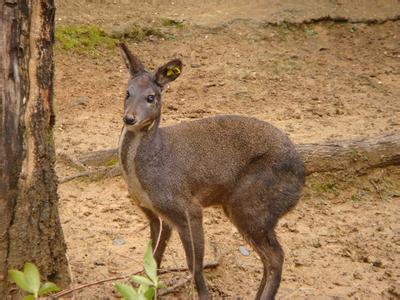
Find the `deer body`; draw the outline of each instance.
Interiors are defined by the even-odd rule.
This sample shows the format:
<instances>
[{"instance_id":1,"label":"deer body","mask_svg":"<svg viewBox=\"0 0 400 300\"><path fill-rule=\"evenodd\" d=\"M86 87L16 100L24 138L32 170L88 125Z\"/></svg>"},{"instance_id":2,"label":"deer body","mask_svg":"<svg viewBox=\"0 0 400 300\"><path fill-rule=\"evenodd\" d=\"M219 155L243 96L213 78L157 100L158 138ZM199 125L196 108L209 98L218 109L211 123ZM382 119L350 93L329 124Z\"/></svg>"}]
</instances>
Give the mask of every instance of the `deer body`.
<instances>
[{"instance_id":1,"label":"deer body","mask_svg":"<svg viewBox=\"0 0 400 300\"><path fill-rule=\"evenodd\" d=\"M159 127L161 111L161 92L164 85L179 75L167 71L175 67L182 67L180 61L175 60L158 69L154 75L146 72L140 62L122 45L122 49L132 76L128 89L124 119L125 125L120 138L120 159L124 175L130 194L149 219L151 227L151 237L154 243L159 235L160 227L158 216L166 222L160 234L160 241L155 253L155 258L159 266L172 228L176 228L184 246L188 265L193 274L200 299L208 299L209 296L203 275L204 240L202 225L202 208L213 205L221 206L228 217L259 254L264 266L264 275L256 297L260 299L273 299L279 286L283 261L283 252L276 238L274 230L279 218L295 206L299 199L301 189L304 184L304 166L292 143L282 132L268 123L251 118L236 116L219 116L166 127Z\"/></svg>"}]
</instances>

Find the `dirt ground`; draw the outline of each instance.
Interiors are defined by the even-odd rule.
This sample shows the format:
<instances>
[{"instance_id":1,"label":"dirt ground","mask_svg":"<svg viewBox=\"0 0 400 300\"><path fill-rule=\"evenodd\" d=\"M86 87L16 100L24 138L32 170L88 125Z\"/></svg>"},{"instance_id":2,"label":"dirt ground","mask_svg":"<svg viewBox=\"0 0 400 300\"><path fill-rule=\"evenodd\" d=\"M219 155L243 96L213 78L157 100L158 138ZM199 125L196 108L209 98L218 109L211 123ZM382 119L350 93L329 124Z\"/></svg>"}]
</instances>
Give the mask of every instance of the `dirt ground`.
<instances>
[{"instance_id":1,"label":"dirt ground","mask_svg":"<svg viewBox=\"0 0 400 300\"><path fill-rule=\"evenodd\" d=\"M130 43L129 47L151 68L179 56L184 62L183 74L164 94L162 126L220 114L236 114L252 116L272 123L286 132L296 143L346 139L400 131L400 21L374 22L400 15L399 1L359 1L357 6L348 1L288 1L232 1L227 7L224 1L129 1L63 1L57 3L57 25L78 24L96 24L110 31L133 22L140 24L157 24L165 18L183 21L183 26L163 26L164 37L149 37L140 42ZM375 299L400 298L400 168L392 167L372 171L366 174L327 174L308 177L304 196L296 209L281 220L276 230L287 255L278 299ZM142 257L149 233L146 220L138 208L131 204L122 177L99 180L79 179L59 184L61 218L68 247L68 254L75 285L135 272L141 269ZM57 153L73 156L90 151L116 147L122 123L122 105L128 74L118 52L112 49L99 49L95 56L56 48L56 101L57 123L55 130ZM205 272L209 288L214 297L253 299L261 276L261 262L218 208L206 209L205 219L206 245L206 261L219 260L219 267ZM178 237L174 233L163 263L164 267L185 266L185 257ZM77 293L77 299L102 299L117 298L111 283L92 287ZM348 18L362 23L322 21L305 24L270 24L284 20L295 23L328 17ZM60 177L79 172L59 159L57 163L57 170ZM191 293L190 283L168 297L173 298L188 298ZM185 272L160 276L169 285L185 277ZM239 250L244 245L251 254L245 257Z\"/></svg>"}]
</instances>

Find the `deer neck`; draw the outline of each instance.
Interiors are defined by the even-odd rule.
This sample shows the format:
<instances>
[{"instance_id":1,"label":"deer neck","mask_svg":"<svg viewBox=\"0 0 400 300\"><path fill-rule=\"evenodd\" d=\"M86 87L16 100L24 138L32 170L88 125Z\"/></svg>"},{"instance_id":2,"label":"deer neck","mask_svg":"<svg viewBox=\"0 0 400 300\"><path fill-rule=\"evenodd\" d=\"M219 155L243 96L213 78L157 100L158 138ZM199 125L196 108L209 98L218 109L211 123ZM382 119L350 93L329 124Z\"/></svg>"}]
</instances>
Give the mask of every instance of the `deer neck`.
<instances>
[{"instance_id":1,"label":"deer neck","mask_svg":"<svg viewBox=\"0 0 400 300\"><path fill-rule=\"evenodd\" d=\"M120 161L123 171L124 175L130 174L130 169L135 167L134 164L134 160L137 155L139 147L146 147L146 155L149 159L154 158L161 149L161 138L159 126L160 120L160 116L147 129L143 130L138 129L136 130L128 130L126 126L123 126L119 141L119 153Z\"/></svg>"}]
</instances>

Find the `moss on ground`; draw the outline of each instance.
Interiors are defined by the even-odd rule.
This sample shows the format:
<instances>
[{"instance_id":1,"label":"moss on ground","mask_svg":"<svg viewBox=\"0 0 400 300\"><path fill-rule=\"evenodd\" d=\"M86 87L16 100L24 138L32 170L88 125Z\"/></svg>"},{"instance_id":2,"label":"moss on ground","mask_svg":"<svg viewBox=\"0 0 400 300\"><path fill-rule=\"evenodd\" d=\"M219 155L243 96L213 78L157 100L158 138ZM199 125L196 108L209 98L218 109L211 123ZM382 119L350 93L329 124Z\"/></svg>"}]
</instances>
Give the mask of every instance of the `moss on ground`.
<instances>
[{"instance_id":1,"label":"moss on ground","mask_svg":"<svg viewBox=\"0 0 400 300\"><path fill-rule=\"evenodd\" d=\"M114 47L118 40L108 35L106 32L96 25L70 25L68 26L62 26L57 29L55 34L56 40L61 48L67 50L74 49L84 51L91 51L99 47L111 48Z\"/></svg>"},{"instance_id":2,"label":"moss on ground","mask_svg":"<svg viewBox=\"0 0 400 300\"><path fill-rule=\"evenodd\" d=\"M148 37L165 38L169 38L163 34L160 28L156 27L146 26L142 27L135 24L121 31L109 33L97 25L89 24L87 25L68 25L57 27L55 35L57 44L56 45L62 49L67 50L76 51L80 53L85 53L96 54L98 49L113 49L118 42L127 41L142 42Z\"/></svg>"}]
</instances>

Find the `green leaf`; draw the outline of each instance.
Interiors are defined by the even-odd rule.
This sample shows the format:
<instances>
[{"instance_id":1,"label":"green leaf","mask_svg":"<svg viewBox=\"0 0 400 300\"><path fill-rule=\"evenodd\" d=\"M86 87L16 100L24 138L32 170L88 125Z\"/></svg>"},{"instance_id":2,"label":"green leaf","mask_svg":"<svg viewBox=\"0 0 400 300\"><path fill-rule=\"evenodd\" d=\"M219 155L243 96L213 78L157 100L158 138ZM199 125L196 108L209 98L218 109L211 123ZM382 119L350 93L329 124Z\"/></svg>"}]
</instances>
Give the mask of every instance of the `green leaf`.
<instances>
[{"instance_id":1,"label":"green leaf","mask_svg":"<svg viewBox=\"0 0 400 300\"><path fill-rule=\"evenodd\" d=\"M155 293L155 289L151 287L149 288L148 288L146 292L144 294L145 299L148 300L152 300L154 297Z\"/></svg>"},{"instance_id":2,"label":"green leaf","mask_svg":"<svg viewBox=\"0 0 400 300\"><path fill-rule=\"evenodd\" d=\"M145 294L139 294L138 296L138 300L146 300L145 296L143 295Z\"/></svg>"},{"instance_id":3,"label":"green leaf","mask_svg":"<svg viewBox=\"0 0 400 300\"><path fill-rule=\"evenodd\" d=\"M38 295L41 296L48 295L48 294L53 292L57 292L61 290L57 285L51 282L47 282L43 284L39 290L39 291Z\"/></svg>"},{"instance_id":4,"label":"green leaf","mask_svg":"<svg viewBox=\"0 0 400 300\"><path fill-rule=\"evenodd\" d=\"M17 285L20 288L24 291L31 293L34 293L34 290L32 289L31 288L27 281L23 272L16 270L9 270L9 273L13 280Z\"/></svg>"},{"instance_id":5,"label":"green leaf","mask_svg":"<svg viewBox=\"0 0 400 300\"><path fill-rule=\"evenodd\" d=\"M27 262L24 266L24 271L25 279L29 287L33 290L33 293L36 297L38 294L38 292L40 288L40 275L39 271L35 265L31 263Z\"/></svg>"},{"instance_id":6,"label":"green leaf","mask_svg":"<svg viewBox=\"0 0 400 300\"><path fill-rule=\"evenodd\" d=\"M149 241L149 242L146 249L144 257L144 266L146 273L155 285L157 285L157 280L158 282L157 275L157 265L155 260L153 256L152 249L152 241Z\"/></svg>"},{"instance_id":7,"label":"green leaf","mask_svg":"<svg viewBox=\"0 0 400 300\"><path fill-rule=\"evenodd\" d=\"M139 296L142 295L144 295L147 290L148 290L149 286L145 284L141 284L138 289L138 292Z\"/></svg>"},{"instance_id":8,"label":"green leaf","mask_svg":"<svg viewBox=\"0 0 400 300\"><path fill-rule=\"evenodd\" d=\"M25 296L22 300L35 300L36 299L34 295L29 295Z\"/></svg>"},{"instance_id":9,"label":"green leaf","mask_svg":"<svg viewBox=\"0 0 400 300\"><path fill-rule=\"evenodd\" d=\"M166 285L162 282L158 282L158 285L156 287L157 289L161 289L166 288Z\"/></svg>"},{"instance_id":10,"label":"green leaf","mask_svg":"<svg viewBox=\"0 0 400 300\"><path fill-rule=\"evenodd\" d=\"M151 286L154 285L152 281L145 277L136 275L134 276L132 276L132 280L136 283L140 285L144 284L145 285Z\"/></svg>"},{"instance_id":11,"label":"green leaf","mask_svg":"<svg viewBox=\"0 0 400 300\"><path fill-rule=\"evenodd\" d=\"M137 300L139 299L137 291L131 286L130 285L122 284L115 284L116 289L118 293L122 296L124 300Z\"/></svg>"}]
</instances>

